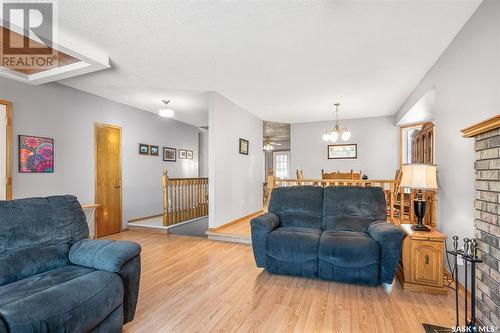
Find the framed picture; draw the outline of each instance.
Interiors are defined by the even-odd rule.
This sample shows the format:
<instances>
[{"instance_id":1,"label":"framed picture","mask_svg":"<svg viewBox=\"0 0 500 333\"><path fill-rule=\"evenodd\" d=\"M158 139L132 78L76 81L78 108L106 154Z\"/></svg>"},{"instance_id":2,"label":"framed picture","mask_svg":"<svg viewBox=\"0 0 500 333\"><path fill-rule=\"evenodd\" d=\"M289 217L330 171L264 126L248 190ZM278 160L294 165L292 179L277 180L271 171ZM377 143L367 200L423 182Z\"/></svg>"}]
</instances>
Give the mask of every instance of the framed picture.
<instances>
[{"instance_id":1,"label":"framed picture","mask_svg":"<svg viewBox=\"0 0 500 333\"><path fill-rule=\"evenodd\" d=\"M139 154L142 155L149 155L149 145L145 144L143 144L139 143Z\"/></svg>"},{"instance_id":2,"label":"framed picture","mask_svg":"<svg viewBox=\"0 0 500 333\"><path fill-rule=\"evenodd\" d=\"M327 151L328 157L328 159L356 159L357 157L357 144L338 144L334 145L328 145Z\"/></svg>"},{"instance_id":3,"label":"framed picture","mask_svg":"<svg viewBox=\"0 0 500 333\"><path fill-rule=\"evenodd\" d=\"M187 159L193 159L193 151L188 150L187 153Z\"/></svg>"},{"instance_id":4,"label":"framed picture","mask_svg":"<svg viewBox=\"0 0 500 333\"><path fill-rule=\"evenodd\" d=\"M149 148L149 155L154 156L159 156L159 146L154 145L150 145Z\"/></svg>"},{"instance_id":5,"label":"framed picture","mask_svg":"<svg viewBox=\"0 0 500 333\"><path fill-rule=\"evenodd\" d=\"M187 151L185 150L179 150L179 158L182 159L186 159L187 157Z\"/></svg>"},{"instance_id":6,"label":"framed picture","mask_svg":"<svg viewBox=\"0 0 500 333\"><path fill-rule=\"evenodd\" d=\"M19 135L19 173L54 173L54 139L42 137L23 135Z\"/></svg>"},{"instance_id":7,"label":"framed picture","mask_svg":"<svg viewBox=\"0 0 500 333\"><path fill-rule=\"evenodd\" d=\"M241 154L248 155L249 151L249 141L241 138L239 140L239 153Z\"/></svg>"},{"instance_id":8,"label":"framed picture","mask_svg":"<svg viewBox=\"0 0 500 333\"><path fill-rule=\"evenodd\" d=\"M163 147L163 161L176 162L176 150L175 148Z\"/></svg>"}]
</instances>

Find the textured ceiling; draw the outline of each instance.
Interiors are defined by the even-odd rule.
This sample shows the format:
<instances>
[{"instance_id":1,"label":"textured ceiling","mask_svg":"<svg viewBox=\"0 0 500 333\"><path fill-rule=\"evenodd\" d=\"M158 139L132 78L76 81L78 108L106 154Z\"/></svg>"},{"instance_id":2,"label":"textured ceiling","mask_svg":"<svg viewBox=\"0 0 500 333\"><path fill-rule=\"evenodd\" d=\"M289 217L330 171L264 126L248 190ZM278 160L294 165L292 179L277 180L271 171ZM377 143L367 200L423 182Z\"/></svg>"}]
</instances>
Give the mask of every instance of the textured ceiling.
<instances>
[{"instance_id":1,"label":"textured ceiling","mask_svg":"<svg viewBox=\"0 0 500 333\"><path fill-rule=\"evenodd\" d=\"M394 114L402 103L441 54L481 2L477 0L459 1L452 0L434 1L217 1L97 1L59 0L59 27L107 53L111 60L112 69L62 81L67 85L146 110L155 111L162 106L161 99L166 97L172 100L171 106L178 111L176 118L199 126L207 124L207 91L216 91L264 120L284 122L299 122L332 119L334 102L342 102L341 118L367 117Z\"/></svg>"}]
</instances>

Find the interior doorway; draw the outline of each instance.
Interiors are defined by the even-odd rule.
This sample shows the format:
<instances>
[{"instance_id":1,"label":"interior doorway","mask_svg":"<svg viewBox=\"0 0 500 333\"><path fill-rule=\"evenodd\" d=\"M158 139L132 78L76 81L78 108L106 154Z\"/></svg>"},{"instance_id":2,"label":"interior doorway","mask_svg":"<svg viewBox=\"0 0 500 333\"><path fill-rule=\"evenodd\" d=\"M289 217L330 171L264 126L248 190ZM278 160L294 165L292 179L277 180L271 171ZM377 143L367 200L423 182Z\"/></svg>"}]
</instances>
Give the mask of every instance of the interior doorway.
<instances>
[{"instance_id":1,"label":"interior doorway","mask_svg":"<svg viewBox=\"0 0 500 333\"><path fill-rule=\"evenodd\" d=\"M110 125L95 123L95 130L95 202L101 206L97 209L96 220L96 236L100 237L120 232L122 224L122 192L121 188L122 182L121 149L121 127Z\"/></svg>"},{"instance_id":2,"label":"interior doorway","mask_svg":"<svg viewBox=\"0 0 500 333\"><path fill-rule=\"evenodd\" d=\"M0 100L0 137L3 138L0 142L0 200L12 200L12 103L4 100Z\"/></svg>"}]
</instances>

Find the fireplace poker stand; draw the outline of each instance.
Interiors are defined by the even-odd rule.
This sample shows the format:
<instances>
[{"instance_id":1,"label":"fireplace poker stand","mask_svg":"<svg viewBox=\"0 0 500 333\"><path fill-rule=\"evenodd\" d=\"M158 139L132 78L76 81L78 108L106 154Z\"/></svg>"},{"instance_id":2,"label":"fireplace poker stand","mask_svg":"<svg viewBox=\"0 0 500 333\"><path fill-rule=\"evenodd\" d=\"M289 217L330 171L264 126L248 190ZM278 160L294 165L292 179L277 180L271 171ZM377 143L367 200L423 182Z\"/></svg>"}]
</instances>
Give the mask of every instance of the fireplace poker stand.
<instances>
[{"instance_id":1,"label":"fireplace poker stand","mask_svg":"<svg viewBox=\"0 0 500 333\"><path fill-rule=\"evenodd\" d=\"M458 291L459 293L458 276L458 262L459 256L465 263L465 279L464 288L465 292L464 317L465 332L478 332L478 329L476 319L476 264L482 262L477 255L477 241L473 239L464 238L464 244L462 249L458 249L458 236L453 236L453 251L446 251L454 257L454 268L455 292L456 324L456 328L460 327L459 312L459 298ZM472 264L471 265L471 303L470 307L471 313L471 317L468 321L468 309L469 309L467 293L468 293L468 263Z\"/></svg>"}]
</instances>

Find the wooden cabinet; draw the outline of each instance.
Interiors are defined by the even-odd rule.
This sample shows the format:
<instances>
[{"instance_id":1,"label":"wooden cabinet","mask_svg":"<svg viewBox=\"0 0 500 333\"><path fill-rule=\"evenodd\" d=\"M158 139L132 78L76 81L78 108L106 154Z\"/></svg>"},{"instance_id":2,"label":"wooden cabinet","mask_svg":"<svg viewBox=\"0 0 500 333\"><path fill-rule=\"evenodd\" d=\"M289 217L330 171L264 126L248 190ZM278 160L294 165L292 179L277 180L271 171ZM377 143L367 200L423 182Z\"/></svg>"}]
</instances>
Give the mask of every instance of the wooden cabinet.
<instances>
[{"instance_id":1,"label":"wooden cabinet","mask_svg":"<svg viewBox=\"0 0 500 333\"><path fill-rule=\"evenodd\" d=\"M430 232L413 231L410 224L402 224L401 227L406 234L403 243L402 254L397 273L398 278L405 290L435 294L446 294L447 290L443 283L443 275L444 243L446 236L433 228Z\"/></svg>"},{"instance_id":2,"label":"wooden cabinet","mask_svg":"<svg viewBox=\"0 0 500 333\"><path fill-rule=\"evenodd\" d=\"M427 122L423 124L421 129L413 134L411 140L412 163L417 163L434 164L434 146L435 138L434 131L435 127L432 122Z\"/></svg>"}]
</instances>

